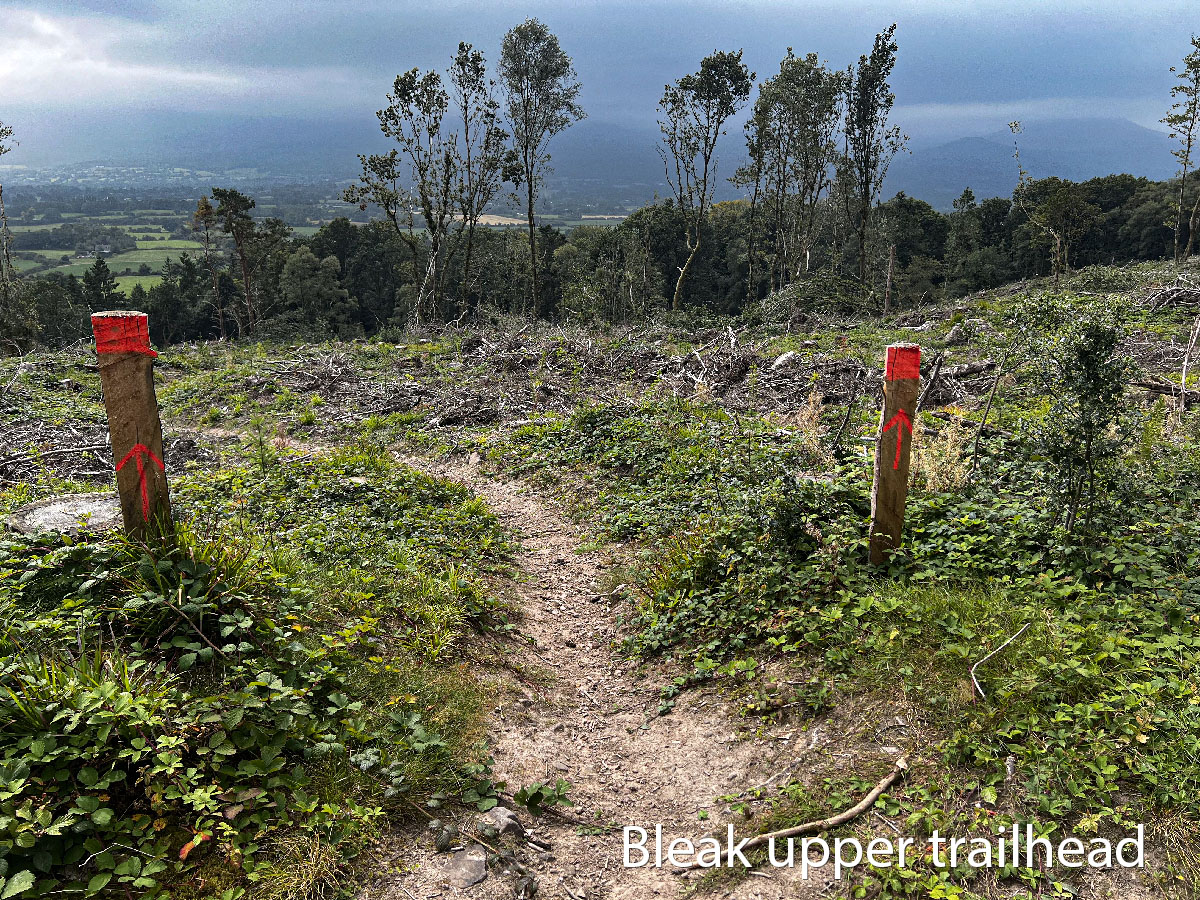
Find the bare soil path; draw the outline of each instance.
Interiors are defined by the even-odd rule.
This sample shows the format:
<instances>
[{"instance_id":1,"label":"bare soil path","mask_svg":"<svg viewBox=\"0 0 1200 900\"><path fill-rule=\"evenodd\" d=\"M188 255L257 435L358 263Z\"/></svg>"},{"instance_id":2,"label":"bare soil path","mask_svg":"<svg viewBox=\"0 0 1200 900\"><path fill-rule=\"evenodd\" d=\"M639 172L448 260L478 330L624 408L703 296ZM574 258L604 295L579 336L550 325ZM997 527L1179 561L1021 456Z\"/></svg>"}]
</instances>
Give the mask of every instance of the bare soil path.
<instances>
[{"instance_id":1,"label":"bare soil path","mask_svg":"<svg viewBox=\"0 0 1200 900\"><path fill-rule=\"evenodd\" d=\"M558 509L519 483L486 477L474 463L405 459L412 466L465 483L483 498L522 545L515 560L521 574L518 588L523 615L522 630L536 642L519 662L544 675L507 693L513 698L496 706L489 730L496 761L496 776L508 780L509 788L562 777L571 783L572 817L613 827L605 833L548 815L536 821L519 809L523 824L548 851L522 841L516 856L537 882L536 897L578 900L638 900L681 895L697 874L681 875L668 868L624 868L622 826L663 827L665 836L699 838L725 828L735 817L718 798L760 784L810 751L810 735L782 728L748 741L735 736L742 721L730 715L722 698L703 691L686 692L670 715L656 715L666 672L642 671L619 654L616 604L596 590L613 561L603 552L583 551L584 535ZM396 871L364 890L363 900L529 897L529 882L494 865L485 879L468 887L456 873L470 851L437 854L431 835L418 838L416 850L394 861ZM713 895L748 900L796 900L817 895L826 887L823 876L801 883L797 872L773 870L717 886Z\"/></svg>"}]
</instances>

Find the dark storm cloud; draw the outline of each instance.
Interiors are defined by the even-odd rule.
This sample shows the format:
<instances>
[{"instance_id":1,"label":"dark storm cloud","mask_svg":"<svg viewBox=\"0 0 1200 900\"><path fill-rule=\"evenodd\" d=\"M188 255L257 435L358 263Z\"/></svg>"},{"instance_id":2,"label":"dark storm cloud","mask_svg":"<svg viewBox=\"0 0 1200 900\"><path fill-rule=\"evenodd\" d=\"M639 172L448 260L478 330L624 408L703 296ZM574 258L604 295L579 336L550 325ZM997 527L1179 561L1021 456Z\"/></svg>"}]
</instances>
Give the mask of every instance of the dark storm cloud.
<instances>
[{"instance_id":1,"label":"dark storm cloud","mask_svg":"<svg viewBox=\"0 0 1200 900\"><path fill-rule=\"evenodd\" d=\"M655 104L665 82L692 68L712 49L745 47L747 62L763 77L775 69L786 47L817 52L835 66L845 66L870 47L874 32L897 20L900 51L894 82L900 123L919 138L991 128L1013 116L1120 114L1149 125L1163 113L1171 80L1167 69L1183 54L1195 0L1152 0L1140 3L849 0L845 2L464 2L288 2L273 0L254 2L52 0L0 3L0 34L8 34L0 61L1 103L31 113L96 108L350 117L368 116L380 103L394 74L410 67L443 67L460 39L470 41L495 60L503 31L530 14L546 20L575 59L584 87L583 102L594 120L653 126Z\"/></svg>"}]
</instances>

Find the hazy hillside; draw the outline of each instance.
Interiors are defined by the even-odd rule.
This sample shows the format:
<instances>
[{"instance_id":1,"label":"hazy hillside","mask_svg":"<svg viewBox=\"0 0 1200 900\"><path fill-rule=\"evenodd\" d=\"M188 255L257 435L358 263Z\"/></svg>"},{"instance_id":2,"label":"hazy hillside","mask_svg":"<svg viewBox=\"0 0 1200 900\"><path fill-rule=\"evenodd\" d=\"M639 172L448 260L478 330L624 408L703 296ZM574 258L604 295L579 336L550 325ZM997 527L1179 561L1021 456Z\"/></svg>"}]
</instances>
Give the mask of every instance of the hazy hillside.
<instances>
[{"instance_id":1,"label":"hazy hillside","mask_svg":"<svg viewBox=\"0 0 1200 900\"><path fill-rule=\"evenodd\" d=\"M104 149L72 143L68 135L55 141L54 155L44 155L36 133L23 144L23 162L33 167L89 160L127 165L172 165L217 172L251 169L263 174L351 178L357 173L357 154L386 151L387 143L371 119L340 120L234 116L211 113L182 119L171 113L149 112L125 123ZM568 197L577 202L611 206L640 205L667 191L654 126L630 127L588 118L555 138L551 148L553 170L545 199ZM1020 138L1023 165L1035 177L1055 175L1076 180L1123 172L1164 180L1176 172L1169 136L1122 119L1082 118L1028 122ZM967 185L980 197L1010 194L1017 179L1011 132L1003 129L982 136L964 137L941 145L913 145L912 153L895 159L883 195L885 199L902 190L945 211ZM725 179L742 163L744 148L741 127L731 126L720 145L718 199L729 199L740 195Z\"/></svg>"},{"instance_id":2,"label":"hazy hillside","mask_svg":"<svg viewBox=\"0 0 1200 900\"><path fill-rule=\"evenodd\" d=\"M1023 166L1035 179L1055 175L1077 181L1114 173L1127 173L1159 180L1173 177L1176 167L1169 136L1120 118L1083 118L1026 123L1018 138ZM955 198L969 185L978 198L1010 194L1017 181L1017 164L1014 158L1014 135L1006 128L983 136L969 137L930 147L914 147L911 154L895 159L885 186L884 197L902 191L925 200L940 209L948 209Z\"/></svg>"}]
</instances>

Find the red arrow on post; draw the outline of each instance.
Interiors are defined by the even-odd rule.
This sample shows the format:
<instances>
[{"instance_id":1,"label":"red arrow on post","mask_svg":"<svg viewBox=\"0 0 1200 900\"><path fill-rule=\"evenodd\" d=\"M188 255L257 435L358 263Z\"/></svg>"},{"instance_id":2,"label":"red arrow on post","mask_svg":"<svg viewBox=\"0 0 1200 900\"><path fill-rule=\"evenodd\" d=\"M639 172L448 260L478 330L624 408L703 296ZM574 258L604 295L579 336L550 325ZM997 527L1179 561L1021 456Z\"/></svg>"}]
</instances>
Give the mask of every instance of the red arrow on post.
<instances>
[{"instance_id":1,"label":"red arrow on post","mask_svg":"<svg viewBox=\"0 0 1200 900\"><path fill-rule=\"evenodd\" d=\"M874 466L871 500L870 557L872 563L878 565L885 562L889 553L901 545L908 486L909 462L920 383L920 348L912 344L896 344L888 347L886 352L883 390L884 398L875 445ZM891 469L887 467L886 442L894 438L895 446ZM910 440L904 440L906 429Z\"/></svg>"},{"instance_id":2,"label":"red arrow on post","mask_svg":"<svg viewBox=\"0 0 1200 900\"><path fill-rule=\"evenodd\" d=\"M913 429L911 420L908 414L904 409L899 409L885 425L883 429L885 433L893 427L897 428L895 455L893 469L898 470L900 465L903 434L903 429L907 429L911 437Z\"/></svg>"},{"instance_id":3,"label":"red arrow on post","mask_svg":"<svg viewBox=\"0 0 1200 900\"><path fill-rule=\"evenodd\" d=\"M116 471L120 471L132 458L137 466L144 518L149 522L150 516L150 504L146 481L145 458L148 457L161 470L165 471L164 463L144 444L137 442L116 466Z\"/></svg>"}]
</instances>

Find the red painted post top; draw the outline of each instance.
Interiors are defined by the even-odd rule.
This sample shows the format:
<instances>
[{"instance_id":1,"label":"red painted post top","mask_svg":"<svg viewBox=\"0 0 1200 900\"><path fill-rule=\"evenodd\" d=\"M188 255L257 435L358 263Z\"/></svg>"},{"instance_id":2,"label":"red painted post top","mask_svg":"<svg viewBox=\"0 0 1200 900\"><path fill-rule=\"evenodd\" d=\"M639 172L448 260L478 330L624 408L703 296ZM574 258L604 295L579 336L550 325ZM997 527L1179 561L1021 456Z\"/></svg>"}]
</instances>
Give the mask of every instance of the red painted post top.
<instances>
[{"instance_id":1,"label":"red painted post top","mask_svg":"<svg viewBox=\"0 0 1200 900\"><path fill-rule=\"evenodd\" d=\"M93 314L91 320L96 343L96 354L127 353L136 353L156 357L157 353L150 347L148 331L148 316L144 313L132 311L107 311Z\"/></svg>"},{"instance_id":2,"label":"red painted post top","mask_svg":"<svg viewBox=\"0 0 1200 900\"><path fill-rule=\"evenodd\" d=\"M889 381L920 378L920 347L913 344L890 345L887 349L885 379Z\"/></svg>"}]
</instances>

